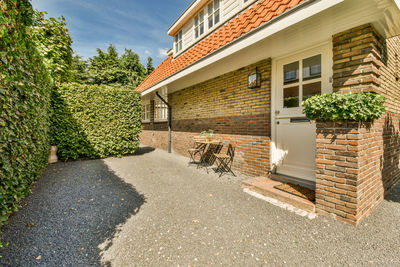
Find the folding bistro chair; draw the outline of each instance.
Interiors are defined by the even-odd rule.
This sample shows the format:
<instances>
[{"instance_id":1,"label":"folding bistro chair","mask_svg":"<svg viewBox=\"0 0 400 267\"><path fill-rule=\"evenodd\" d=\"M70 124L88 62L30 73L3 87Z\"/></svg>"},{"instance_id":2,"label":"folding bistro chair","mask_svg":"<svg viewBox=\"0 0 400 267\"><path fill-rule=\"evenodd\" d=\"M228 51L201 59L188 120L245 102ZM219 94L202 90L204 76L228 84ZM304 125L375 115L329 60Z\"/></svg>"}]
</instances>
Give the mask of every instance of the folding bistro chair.
<instances>
[{"instance_id":1,"label":"folding bistro chair","mask_svg":"<svg viewBox=\"0 0 400 267\"><path fill-rule=\"evenodd\" d=\"M213 143L210 143L208 147L205 152L203 152L200 162L201 163L197 166L206 168L207 174L208 172L208 168L213 166L215 162L216 158L215 159L215 154L219 153L222 149L222 144L219 142L221 141L213 141Z\"/></svg>"},{"instance_id":2,"label":"folding bistro chair","mask_svg":"<svg viewBox=\"0 0 400 267\"><path fill-rule=\"evenodd\" d=\"M221 177L224 172L228 172L232 173L232 175L236 177L235 173L233 172L231 168L232 168L233 161L235 149L234 148L230 143L226 154L214 154L215 157L218 164L216 170L215 168L215 172L220 172L219 178L220 177Z\"/></svg>"},{"instance_id":3,"label":"folding bistro chair","mask_svg":"<svg viewBox=\"0 0 400 267\"><path fill-rule=\"evenodd\" d=\"M187 150L190 156L190 159L188 164L196 164L196 159L195 161L196 155L199 155L201 159L205 149L207 145L206 143L202 143L199 141L203 141L203 138L194 138L194 143L193 148Z\"/></svg>"}]
</instances>

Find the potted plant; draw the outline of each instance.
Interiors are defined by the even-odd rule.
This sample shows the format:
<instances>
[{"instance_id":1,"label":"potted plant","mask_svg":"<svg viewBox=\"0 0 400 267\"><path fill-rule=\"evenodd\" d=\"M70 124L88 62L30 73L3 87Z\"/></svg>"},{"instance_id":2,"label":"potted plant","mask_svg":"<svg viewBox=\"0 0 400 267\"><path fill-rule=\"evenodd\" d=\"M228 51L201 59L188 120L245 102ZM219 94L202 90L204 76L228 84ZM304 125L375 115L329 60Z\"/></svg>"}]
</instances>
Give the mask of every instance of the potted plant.
<instances>
[{"instance_id":1,"label":"potted plant","mask_svg":"<svg viewBox=\"0 0 400 267\"><path fill-rule=\"evenodd\" d=\"M210 129L207 131L205 131L201 132L200 136L203 137L205 137L207 141L211 141L214 133L214 130Z\"/></svg>"}]
</instances>

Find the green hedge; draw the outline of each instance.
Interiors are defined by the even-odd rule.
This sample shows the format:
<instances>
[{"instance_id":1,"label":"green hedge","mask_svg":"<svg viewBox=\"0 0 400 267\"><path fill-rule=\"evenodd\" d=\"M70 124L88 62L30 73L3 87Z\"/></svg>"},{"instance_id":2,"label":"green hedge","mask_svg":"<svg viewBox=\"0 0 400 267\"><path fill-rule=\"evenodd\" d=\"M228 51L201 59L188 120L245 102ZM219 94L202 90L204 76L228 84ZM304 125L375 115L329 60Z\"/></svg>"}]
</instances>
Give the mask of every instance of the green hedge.
<instances>
[{"instance_id":1,"label":"green hedge","mask_svg":"<svg viewBox=\"0 0 400 267\"><path fill-rule=\"evenodd\" d=\"M317 95L310 98L303 102L304 109L303 111L309 119L324 121L339 121L348 120L365 122L380 118L385 112L384 101L385 103L385 98L380 95L372 93L343 94L335 93L330 93L332 94Z\"/></svg>"},{"instance_id":2,"label":"green hedge","mask_svg":"<svg viewBox=\"0 0 400 267\"><path fill-rule=\"evenodd\" d=\"M109 156L120 156L134 153L137 149L139 145L138 136L141 130L141 101L140 94L131 88L121 88L102 85L84 85L76 83L60 85L57 90L53 90L52 103L54 113L52 117L51 141L52 145L58 146L58 156L62 159L93 158L101 158Z\"/></svg>"},{"instance_id":3,"label":"green hedge","mask_svg":"<svg viewBox=\"0 0 400 267\"><path fill-rule=\"evenodd\" d=\"M49 132L50 79L38 51L33 43L29 28L32 23L32 8L28 1L8 0L1 0L0 5L0 227L6 222L9 214L16 210L20 204L21 199L30 193L32 184L39 176L47 163L49 144L48 132Z\"/></svg>"}]
</instances>

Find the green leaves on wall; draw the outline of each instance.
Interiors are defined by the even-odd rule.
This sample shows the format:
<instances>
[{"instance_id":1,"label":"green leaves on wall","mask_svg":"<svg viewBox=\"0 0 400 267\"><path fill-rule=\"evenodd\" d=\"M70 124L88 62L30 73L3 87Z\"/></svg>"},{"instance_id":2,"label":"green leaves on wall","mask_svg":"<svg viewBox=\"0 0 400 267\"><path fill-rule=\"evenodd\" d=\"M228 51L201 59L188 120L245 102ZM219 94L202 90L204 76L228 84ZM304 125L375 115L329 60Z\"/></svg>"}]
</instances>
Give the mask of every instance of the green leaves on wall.
<instances>
[{"instance_id":1,"label":"green leaves on wall","mask_svg":"<svg viewBox=\"0 0 400 267\"><path fill-rule=\"evenodd\" d=\"M51 82L46 67L42 62L43 60L33 41L31 29L33 11L28 1L8 0L1 0L0 5L0 125L0 227L6 222L9 214L17 210L21 200L31 192L31 186L47 164L47 160L49 148L49 140L48 136L50 124L50 94Z\"/></svg>"},{"instance_id":2,"label":"green leaves on wall","mask_svg":"<svg viewBox=\"0 0 400 267\"><path fill-rule=\"evenodd\" d=\"M133 154L137 149L139 145L138 136L141 130L141 98L139 93L130 88L90 85L84 85L76 83L64 84L52 92L52 105L54 112L52 118L51 143L59 147L58 154L61 159L94 158L101 158L109 156L120 156L128 154Z\"/></svg>"},{"instance_id":3,"label":"green leaves on wall","mask_svg":"<svg viewBox=\"0 0 400 267\"><path fill-rule=\"evenodd\" d=\"M347 120L364 122L380 118L385 113L385 109L384 105L385 99L383 96L377 94L371 93L342 94L336 93L330 93L332 94L317 95L310 98L303 102L304 109L303 112L310 119L322 121L340 121Z\"/></svg>"}]
</instances>

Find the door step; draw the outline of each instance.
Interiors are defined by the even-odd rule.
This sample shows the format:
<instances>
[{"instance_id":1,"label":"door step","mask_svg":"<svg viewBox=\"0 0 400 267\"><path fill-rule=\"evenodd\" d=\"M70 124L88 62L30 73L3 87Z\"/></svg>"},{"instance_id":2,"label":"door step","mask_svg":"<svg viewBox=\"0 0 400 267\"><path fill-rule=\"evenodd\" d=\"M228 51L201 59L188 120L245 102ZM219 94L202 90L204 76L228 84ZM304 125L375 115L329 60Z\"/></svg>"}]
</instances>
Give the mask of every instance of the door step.
<instances>
[{"instance_id":1,"label":"door step","mask_svg":"<svg viewBox=\"0 0 400 267\"><path fill-rule=\"evenodd\" d=\"M257 177L255 178L251 178L246 180L242 182L242 186L252 191L267 197L275 199L281 202L289 204L295 207L303 210L309 212L315 213L315 203L306 199L300 197L283 191L275 188L275 186L283 184L281 182L273 180L263 177Z\"/></svg>"}]
</instances>

